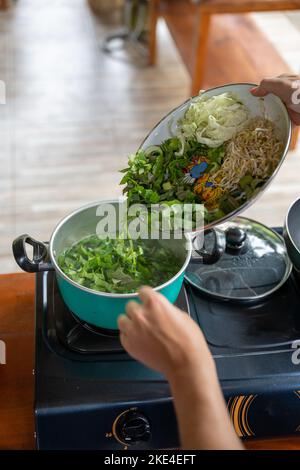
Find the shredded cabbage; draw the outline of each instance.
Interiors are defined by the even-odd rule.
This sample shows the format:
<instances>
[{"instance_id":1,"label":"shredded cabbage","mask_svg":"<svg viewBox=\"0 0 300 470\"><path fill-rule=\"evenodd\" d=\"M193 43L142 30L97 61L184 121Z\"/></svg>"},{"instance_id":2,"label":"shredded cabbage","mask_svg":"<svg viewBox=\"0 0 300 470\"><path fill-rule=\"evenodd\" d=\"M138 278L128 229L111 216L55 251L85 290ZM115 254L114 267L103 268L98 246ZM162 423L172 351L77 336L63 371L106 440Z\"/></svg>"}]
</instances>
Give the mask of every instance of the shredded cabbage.
<instances>
[{"instance_id":1,"label":"shredded cabbage","mask_svg":"<svg viewBox=\"0 0 300 470\"><path fill-rule=\"evenodd\" d=\"M204 95L201 96L190 105L183 118L178 121L177 136L181 143L180 155L184 152L186 141L192 138L196 139L200 143L214 148L218 147L233 137L247 122L249 118L249 109L241 102L239 98L232 93L228 92L209 98Z\"/></svg>"}]
</instances>

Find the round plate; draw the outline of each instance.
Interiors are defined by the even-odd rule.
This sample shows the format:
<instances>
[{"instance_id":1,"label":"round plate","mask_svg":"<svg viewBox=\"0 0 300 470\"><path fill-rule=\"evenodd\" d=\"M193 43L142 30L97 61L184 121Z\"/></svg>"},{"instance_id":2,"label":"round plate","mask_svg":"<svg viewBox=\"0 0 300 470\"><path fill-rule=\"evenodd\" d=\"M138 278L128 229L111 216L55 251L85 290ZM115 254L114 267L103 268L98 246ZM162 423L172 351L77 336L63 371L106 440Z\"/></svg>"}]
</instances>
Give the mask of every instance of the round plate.
<instances>
[{"instance_id":1,"label":"round plate","mask_svg":"<svg viewBox=\"0 0 300 470\"><path fill-rule=\"evenodd\" d=\"M261 188L260 191L235 210L223 217L204 226L204 230L223 222L240 213L252 204L262 193L270 183L278 171L288 151L291 138L291 122L286 108L282 101L276 96L271 93L264 98L258 98L253 96L249 90L257 85L246 83L238 83L236 84L230 84L210 89L203 92L203 96L212 97L227 92L232 92L240 97L243 103L247 106L250 111L250 117L260 116L268 118L274 122L278 129L278 135L283 141L283 152L277 167L271 176ZM151 131L141 144L140 149L145 149L151 145L158 145L170 137L174 136L178 120L183 117L190 104L198 98L198 96L189 99L167 114Z\"/></svg>"}]
</instances>

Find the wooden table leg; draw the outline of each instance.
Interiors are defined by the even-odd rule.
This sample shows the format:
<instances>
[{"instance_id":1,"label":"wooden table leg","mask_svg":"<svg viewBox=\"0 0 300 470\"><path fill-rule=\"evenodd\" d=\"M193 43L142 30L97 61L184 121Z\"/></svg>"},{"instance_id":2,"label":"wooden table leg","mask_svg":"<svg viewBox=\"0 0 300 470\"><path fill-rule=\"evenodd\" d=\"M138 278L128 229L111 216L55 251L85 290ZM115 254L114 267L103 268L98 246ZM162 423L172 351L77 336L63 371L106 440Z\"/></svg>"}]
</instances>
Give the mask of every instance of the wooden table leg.
<instances>
[{"instance_id":1,"label":"wooden table leg","mask_svg":"<svg viewBox=\"0 0 300 470\"><path fill-rule=\"evenodd\" d=\"M149 65L154 65L156 64L157 52L157 23L159 15L159 0L150 0L149 3Z\"/></svg>"},{"instance_id":2,"label":"wooden table leg","mask_svg":"<svg viewBox=\"0 0 300 470\"><path fill-rule=\"evenodd\" d=\"M208 41L210 25L211 16L209 13L201 11L201 9L199 6L198 11L196 41L194 45L195 55L194 71L192 77L191 92L192 96L197 94L202 87L206 64L207 45Z\"/></svg>"}]
</instances>

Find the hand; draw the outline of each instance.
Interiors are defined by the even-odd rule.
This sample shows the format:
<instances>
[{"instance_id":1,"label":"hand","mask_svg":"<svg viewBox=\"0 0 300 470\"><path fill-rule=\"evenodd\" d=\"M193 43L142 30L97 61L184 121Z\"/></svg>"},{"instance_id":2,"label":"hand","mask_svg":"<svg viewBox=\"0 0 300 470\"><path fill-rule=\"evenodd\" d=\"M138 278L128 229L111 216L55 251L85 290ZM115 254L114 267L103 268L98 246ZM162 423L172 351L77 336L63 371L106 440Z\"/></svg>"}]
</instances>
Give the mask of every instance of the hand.
<instances>
[{"instance_id":1,"label":"hand","mask_svg":"<svg viewBox=\"0 0 300 470\"><path fill-rule=\"evenodd\" d=\"M218 382L215 365L201 330L189 316L174 306L164 297L149 287L143 287L138 294L143 304L128 302L126 309L127 315L121 315L118 320L121 343L130 355L152 368L164 374L169 382L174 401L174 405L178 422L181 445L183 449L242 449L243 447L236 434L230 421L223 395Z\"/></svg>"},{"instance_id":2,"label":"hand","mask_svg":"<svg viewBox=\"0 0 300 470\"><path fill-rule=\"evenodd\" d=\"M295 75L283 74L278 77L274 78L266 79L262 80L259 86L254 88L250 90L254 96L261 97L265 96L270 93L277 95L286 105L291 119L296 125L300 125L300 75Z\"/></svg>"},{"instance_id":3,"label":"hand","mask_svg":"<svg viewBox=\"0 0 300 470\"><path fill-rule=\"evenodd\" d=\"M173 305L163 296L149 287L143 287L138 294L143 304L131 301L127 304L126 309L127 315L121 315L118 320L118 324L120 331L120 339L123 346L131 356L165 375L170 381L175 375L190 376L196 371L198 375L202 372L208 376L215 375L208 372L212 369L214 372L214 362L200 328L189 316Z\"/></svg>"}]
</instances>

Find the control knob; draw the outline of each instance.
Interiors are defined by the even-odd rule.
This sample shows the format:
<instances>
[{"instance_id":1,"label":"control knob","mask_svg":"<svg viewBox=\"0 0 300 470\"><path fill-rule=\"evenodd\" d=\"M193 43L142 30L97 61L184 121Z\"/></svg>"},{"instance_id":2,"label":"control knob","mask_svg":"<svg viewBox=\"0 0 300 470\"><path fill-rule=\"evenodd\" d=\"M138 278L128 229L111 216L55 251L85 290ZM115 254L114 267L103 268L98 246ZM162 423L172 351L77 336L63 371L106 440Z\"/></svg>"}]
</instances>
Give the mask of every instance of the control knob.
<instances>
[{"instance_id":1,"label":"control knob","mask_svg":"<svg viewBox=\"0 0 300 470\"><path fill-rule=\"evenodd\" d=\"M119 416L116 422L115 429L116 437L122 442L129 445L134 444L138 442L145 441L149 440L151 434L150 429L150 423L147 417L140 412L136 410L128 410Z\"/></svg>"}]
</instances>

